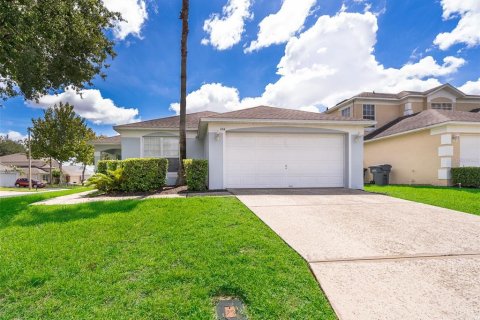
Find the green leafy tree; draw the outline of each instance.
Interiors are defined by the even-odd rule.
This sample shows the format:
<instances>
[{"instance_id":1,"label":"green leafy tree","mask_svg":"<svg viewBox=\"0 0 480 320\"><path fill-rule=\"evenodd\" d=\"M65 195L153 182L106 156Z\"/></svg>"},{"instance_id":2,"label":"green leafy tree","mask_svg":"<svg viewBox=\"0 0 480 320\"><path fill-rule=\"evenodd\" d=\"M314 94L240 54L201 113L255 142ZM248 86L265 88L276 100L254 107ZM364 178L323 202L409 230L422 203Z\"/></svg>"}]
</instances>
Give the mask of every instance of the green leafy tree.
<instances>
[{"instance_id":1,"label":"green leafy tree","mask_svg":"<svg viewBox=\"0 0 480 320\"><path fill-rule=\"evenodd\" d=\"M86 128L83 133L83 135L78 143L76 148L74 157L76 162L82 164L82 173L81 180L82 184L84 183L85 171L87 165L92 165L94 162L94 147L89 143L97 138L94 132L91 128Z\"/></svg>"},{"instance_id":2,"label":"green leafy tree","mask_svg":"<svg viewBox=\"0 0 480 320\"><path fill-rule=\"evenodd\" d=\"M60 180L61 184L63 181L63 173L62 169L63 163L75 158L78 147L86 137L88 129L83 118L75 114L71 105L61 103L45 110L42 118L32 119L33 125L31 131L32 157L48 157L55 160L59 163L59 169L61 173Z\"/></svg>"},{"instance_id":3,"label":"green leafy tree","mask_svg":"<svg viewBox=\"0 0 480 320\"><path fill-rule=\"evenodd\" d=\"M103 68L108 67L107 60L115 56L114 48L114 42L106 36L105 31L121 20L119 13L111 12L105 8L102 0L0 0L0 85L0 98L5 99L22 94L27 99L34 99L43 94L59 92L68 86L82 88L87 84L91 85L91 80L97 75L104 78Z\"/></svg>"},{"instance_id":4,"label":"green leafy tree","mask_svg":"<svg viewBox=\"0 0 480 320\"><path fill-rule=\"evenodd\" d=\"M7 136L0 136L0 156L8 155L18 153L25 153L26 151L25 147L22 141L16 141L12 140Z\"/></svg>"}]
</instances>

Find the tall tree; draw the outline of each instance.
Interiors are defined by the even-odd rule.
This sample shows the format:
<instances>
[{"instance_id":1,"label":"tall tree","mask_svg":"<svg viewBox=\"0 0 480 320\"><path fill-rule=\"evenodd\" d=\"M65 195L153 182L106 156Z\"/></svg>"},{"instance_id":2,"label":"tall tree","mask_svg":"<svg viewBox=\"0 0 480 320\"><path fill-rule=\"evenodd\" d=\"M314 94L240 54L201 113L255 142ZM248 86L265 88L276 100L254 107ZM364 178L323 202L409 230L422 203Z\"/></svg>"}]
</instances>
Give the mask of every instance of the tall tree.
<instances>
[{"instance_id":1,"label":"tall tree","mask_svg":"<svg viewBox=\"0 0 480 320\"><path fill-rule=\"evenodd\" d=\"M58 106L56 105L45 110L43 118L32 119L33 126L31 130L32 134L31 142L32 144L32 157L49 157L55 160L59 163L59 168L61 173L60 182L63 182L63 174L62 167L64 163L75 157L75 152L78 146L86 135L84 131L88 130L84 119L74 113L72 105L60 103Z\"/></svg>"},{"instance_id":2,"label":"tall tree","mask_svg":"<svg viewBox=\"0 0 480 320\"><path fill-rule=\"evenodd\" d=\"M25 153L26 151L24 144L20 141L16 141L12 140L7 136L0 136L0 156L8 155L18 153Z\"/></svg>"},{"instance_id":3,"label":"tall tree","mask_svg":"<svg viewBox=\"0 0 480 320\"><path fill-rule=\"evenodd\" d=\"M177 180L177 185L183 185L185 181L184 172L183 160L186 159L186 106L187 84L187 44L189 28L188 24L189 12L189 0L182 0L182 7L180 15L180 19L182 20L181 49L181 75L180 98L180 112L179 135L179 166Z\"/></svg>"},{"instance_id":4,"label":"tall tree","mask_svg":"<svg viewBox=\"0 0 480 320\"><path fill-rule=\"evenodd\" d=\"M108 67L107 60L115 56L114 48L114 42L105 35L105 30L114 26L116 22L121 20L119 13L113 13L106 9L102 0L0 0L0 98L5 99L13 96L22 95L27 99L34 99L43 94L59 92L68 86L83 88L85 84L91 84L91 80L98 74L104 79L103 68Z\"/></svg>"},{"instance_id":5,"label":"tall tree","mask_svg":"<svg viewBox=\"0 0 480 320\"><path fill-rule=\"evenodd\" d=\"M89 143L97 138L94 132L91 128L86 128L86 130L82 130L83 136L78 138L80 138L76 148L74 157L76 162L82 164L82 171L81 180L82 186L84 182L86 166L94 164L94 148L92 144Z\"/></svg>"}]
</instances>

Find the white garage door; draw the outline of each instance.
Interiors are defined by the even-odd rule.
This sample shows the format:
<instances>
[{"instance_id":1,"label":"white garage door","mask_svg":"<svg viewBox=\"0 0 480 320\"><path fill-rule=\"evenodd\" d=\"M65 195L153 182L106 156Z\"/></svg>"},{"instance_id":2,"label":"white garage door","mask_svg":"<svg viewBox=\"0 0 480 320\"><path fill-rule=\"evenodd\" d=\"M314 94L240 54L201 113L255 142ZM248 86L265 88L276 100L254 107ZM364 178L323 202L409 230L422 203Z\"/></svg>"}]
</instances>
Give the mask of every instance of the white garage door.
<instances>
[{"instance_id":1,"label":"white garage door","mask_svg":"<svg viewBox=\"0 0 480 320\"><path fill-rule=\"evenodd\" d=\"M225 166L225 183L227 188L284 188L315 187L344 187L344 135L338 134L283 134L261 133L227 133L226 137Z\"/></svg>"},{"instance_id":2,"label":"white garage door","mask_svg":"<svg viewBox=\"0 0 480 320\"><path fill-rule=\"evenodd\" d=\"M474 135L470 136L466 135L462 135L460 138L460 166L480 166L480 135Z\"/></svg>"}]
</instances>

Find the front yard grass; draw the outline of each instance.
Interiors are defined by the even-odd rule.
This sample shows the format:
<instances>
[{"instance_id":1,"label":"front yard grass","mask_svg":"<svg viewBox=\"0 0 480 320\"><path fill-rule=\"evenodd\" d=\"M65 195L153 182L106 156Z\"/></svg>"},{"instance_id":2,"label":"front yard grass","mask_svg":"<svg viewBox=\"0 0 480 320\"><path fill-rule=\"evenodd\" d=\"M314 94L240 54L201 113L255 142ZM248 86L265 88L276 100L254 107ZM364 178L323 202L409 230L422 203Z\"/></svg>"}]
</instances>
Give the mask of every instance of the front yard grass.
<instances>
[{"instance_id":1,"label":"front yard grass","mask_svg":"<svg viewBox=\"0 0 480 320\"><path fill-rule=\"evenodd\" d=\"M214 298L221 296L237 296L245 302L249 319L335 319L334 313L304 261L240 202L234 198L196 198L135 200L99 202L67 206L27 206L30 203L53 193L0 199L0 319L214 319Z\"/></svg>"},{"instance_id":2,"label":"front yard grass","mask_svg":"<svg viewBox=\"0 0 480 320\"><path fill-rule=\"evenodd\" d=\"M480 215L480 189L446 187L422 186L414 186L394 185L384 186L368 185L364 187L366 191L386 194L390 196L432 205L460 211L477 215Z\"/></svg>"}]
</instances>

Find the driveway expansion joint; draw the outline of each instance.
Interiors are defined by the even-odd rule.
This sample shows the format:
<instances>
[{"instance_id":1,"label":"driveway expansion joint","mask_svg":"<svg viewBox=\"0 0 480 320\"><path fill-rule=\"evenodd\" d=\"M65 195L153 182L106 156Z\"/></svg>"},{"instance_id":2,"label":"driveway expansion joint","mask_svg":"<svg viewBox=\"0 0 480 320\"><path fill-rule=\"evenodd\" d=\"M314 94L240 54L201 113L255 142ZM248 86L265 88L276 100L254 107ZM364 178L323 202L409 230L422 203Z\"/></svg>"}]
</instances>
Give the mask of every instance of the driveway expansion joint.
<instances>
[{"instance_id":1,"label":"driveway expansion joint","mask_svg":"<svg viewBox=\"0 0 480 320\"><path fill-rule=\"evenodd\" d=\"M340 259L319 260L307 261L311 264L324 263L328 263L351 262L360 262L365 261L372 262L376 261L380 262L383 261L400 260L423 259L449 258L459 258L466 257L464 258L475 257L480 257L480 252L474 252L476 253L441 254L421 255L423 254L415 255L410 255L390 256L368 257L364 257L349 259L350 258Z\"/></svg>"}]
</instances>

